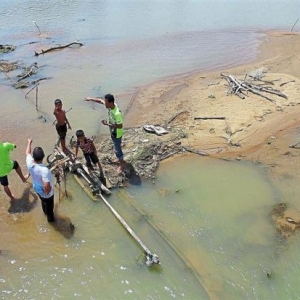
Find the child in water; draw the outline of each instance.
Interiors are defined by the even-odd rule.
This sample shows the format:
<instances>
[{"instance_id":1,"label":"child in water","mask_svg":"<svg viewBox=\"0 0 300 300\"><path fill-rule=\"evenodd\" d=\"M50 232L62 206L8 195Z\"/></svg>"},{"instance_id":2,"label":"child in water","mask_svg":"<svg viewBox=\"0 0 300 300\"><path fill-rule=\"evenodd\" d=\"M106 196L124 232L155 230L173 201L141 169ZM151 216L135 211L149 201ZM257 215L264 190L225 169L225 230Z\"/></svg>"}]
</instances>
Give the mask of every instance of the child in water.
<instances>
[{"instance_id":1,"label":"child in water","mask_svg":"<svg viewBox=\"0 0 300 300\"><path fill-rule=\"evenodd\" d=\"M92 163L98 165L100 173L100 179L103 184L106 185L106 182L104 177L103 170L96 152L96 149L92 139L86 137L83 130L77 130L76 133L77 140L75 152L75 157L77 157L79 147L81 149L86 160L86 164L89 169L92 169Z\"/></svg>"},{"instance_id":2,"label":"child in water","mask_svg":"<svg viewBox=\"0 0 300 300\"><path fill-rule=\"evenodd\" d=\"M65 145L65 140L67 131L67 127L68 125L68 129L72 130L72 129L66 116L66 112L63 110L62 109L62 102L60 99L56 99L54 102L55 107L53 115L54 114L55 115L57 123L56 124L56 130L59 136L61 144L62 150L64 152L66 152L67 149Z\"/></svg>"}]
</instances>

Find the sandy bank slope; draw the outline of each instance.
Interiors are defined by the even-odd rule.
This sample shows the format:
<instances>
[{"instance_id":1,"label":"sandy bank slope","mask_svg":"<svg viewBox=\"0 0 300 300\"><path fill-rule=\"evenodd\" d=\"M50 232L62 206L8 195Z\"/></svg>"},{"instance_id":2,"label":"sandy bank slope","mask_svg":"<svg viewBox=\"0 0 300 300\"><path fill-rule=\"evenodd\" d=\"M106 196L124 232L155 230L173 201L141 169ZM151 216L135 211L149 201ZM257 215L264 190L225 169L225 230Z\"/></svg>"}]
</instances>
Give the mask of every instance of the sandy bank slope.
<instances>
[{"instance_id":1,"label":"sandy bank slope","mask_svg":"<svg viewBox=\"0 0 300 300\"><path fill-rule=\"evenodd\" d=\"M258 60L251 64L228 70L223 70L210 73L193 75L174 80L162 81L139 90L132 103L132 108L126 116L126 126L133 126L148 124L167 124L172 127L181 128L187 133L187 138L182 140L181 144L208 151L210 155L239 156L255 159L259 156L261 161L264 162L264 157L269 161L271 156L278 156L278 152L287 151L288 147L287 142L297 142L291 137L280 143L277 139L285 133L294 128L300 124L300 34L285 32L269 32L261 45ZM286 95L287 99L271 94L267 94L274 102L249 92L244 100L229 92L229 88L226 80L222 79L220 73L229 74L240 80L244 80L247 73L246 81L275 89ZM273 84L253 80L249 75L259 69L266 71L265 76L261 80L273 82ZM226 121L222 120L195 120L194 117L216 117L226 117ZM273 145L276 140L278 151L268 152L263 145Z\"/></svg>"}]
</instances>

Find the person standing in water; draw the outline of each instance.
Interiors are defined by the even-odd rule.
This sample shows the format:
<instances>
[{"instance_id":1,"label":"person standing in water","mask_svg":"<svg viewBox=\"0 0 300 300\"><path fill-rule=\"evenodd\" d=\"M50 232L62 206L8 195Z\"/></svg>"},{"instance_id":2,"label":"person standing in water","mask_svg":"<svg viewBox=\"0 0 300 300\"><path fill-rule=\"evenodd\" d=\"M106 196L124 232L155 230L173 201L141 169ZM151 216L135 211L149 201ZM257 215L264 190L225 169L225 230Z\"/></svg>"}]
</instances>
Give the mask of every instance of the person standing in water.
<instances>
[{"instance_id":1,"label":"person standing in water","mask_svg":"<svg viewBox=\"0 0 300 300\"><path fill-rule=\"evenodd\" d=\"M56 99L54 102L55 107L54 110L53 114L55 115L57 123L56 124L56 130L59 136L61 144L62 150L64 152L68 151L67 150L65 143L66 133L67 133L67 129L73 130L72 129L66 116L66 112L63 110L62 109L62 102L60 99Z\"/></svg>"},{"instance_id":2,"label":"person standing in water","mask_svg":"<svg viewBox=\"0 0 300 300\"><path fill-rule=\"evenodd\" d=\"M38 195L41 201L42 207L43 212L47 217L48 222L55 222L54 211L54 185L51 171L43 164L43 160L45 156L43 149L40 147L35 147L31 156L31 149L32 139L28 139L27 143L26 152L26 164L33 181L33 187L35 191Z\"/></svg>"},{"instance_id":3,"label":"person standing in water","mask_svg":"<svg viewBox=\"0 0 300 300\"><path fill-rule=\"evenodd\" d=\"M106 120L102 120L102 124L108 126L110 130L112 142L113 141L115 154L119 162L118 173L122 173L124 171L125 167L124 154L123 156L122 148L123 124L123 117L122 113L115 102L114 96L111 94L105 94L104 100L100 98L96 97L86 97L84 101L91 101L105 105L108 110L108 117Z\"/></svg>"},{"instance_id":4,"label":"person standing in water","mask_svg":"<svg viewBox=\"0 0 300 300\"><path fill-rule=\"evenodd\" d=\"M13 160L11 160L10 156L10 152L14 150L16 147L16 145L12 143L6 142L0 142L0 182L3 187L5 192L12 202L15 199L9 187L8 176L13 169L14 169L19 176L21 180L25 183L28 178L31 175L27 174L24 176L20 167L17 161Z\"/></svg>"}]
</instances>

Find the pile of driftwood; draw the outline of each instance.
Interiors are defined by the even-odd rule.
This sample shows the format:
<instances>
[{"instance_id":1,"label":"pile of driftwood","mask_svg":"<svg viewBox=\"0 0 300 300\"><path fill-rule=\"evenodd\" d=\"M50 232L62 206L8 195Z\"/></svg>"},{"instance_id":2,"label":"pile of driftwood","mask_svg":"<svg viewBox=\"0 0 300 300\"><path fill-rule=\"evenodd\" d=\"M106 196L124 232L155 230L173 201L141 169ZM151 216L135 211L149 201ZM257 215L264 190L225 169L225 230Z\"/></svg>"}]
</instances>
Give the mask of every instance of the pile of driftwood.
<instances>
[{"instance_id":1,"label":"pile of driftwood","mask_svg":"<svg viewBox=\"0 0 300 300\"><path fill-rule=\"evenodd\" d=\"M246 75L244 80L239 80L231 75L226 75L221 73L222 78L224 78L228 83L230 89L228 93L234 94L243 99L244 99L248 96L248 92L258 95L264 98L273 103L276 103L276 101L267 95L271 94L287 99L287 96L280 91L271 87L270 85L274 85L274 81L265 81L261 79L261 76L248 76L252 80L246 81L247 75ZM257 84L252 83L255 81L260 82Z\"/></svg>"},{"instance_id":2,"label":"pile of driftwood","mask_svg":"<svg viewBox=\"0 0 300 300\"><path fill-rule=\"evenodd\" d=\"M137 181L138 177L146 179L155 179L155 174L161 162L162 161L175 155L188 152L203 156L208 156L208 153L199 149L195 149L181 145L182 139L186 138L186 134L179 127L179 129L168 127L168 134L162 135L158 135L154 133L150 133L145 130L143 126L126 128L126 133L123 138L123 150L127 164L130 165L130 168L126 166L125 177L122 182L120 176L116 176L116 165L114 164L115 156L112 142L110 136L103 136L94 140L97 150L98 155L107 177L113 187L117 187L124 186L128 180L130 184L136 184L131 181ZM130 174L126 174L128 170Z\"/></svg>"}]
</instances>

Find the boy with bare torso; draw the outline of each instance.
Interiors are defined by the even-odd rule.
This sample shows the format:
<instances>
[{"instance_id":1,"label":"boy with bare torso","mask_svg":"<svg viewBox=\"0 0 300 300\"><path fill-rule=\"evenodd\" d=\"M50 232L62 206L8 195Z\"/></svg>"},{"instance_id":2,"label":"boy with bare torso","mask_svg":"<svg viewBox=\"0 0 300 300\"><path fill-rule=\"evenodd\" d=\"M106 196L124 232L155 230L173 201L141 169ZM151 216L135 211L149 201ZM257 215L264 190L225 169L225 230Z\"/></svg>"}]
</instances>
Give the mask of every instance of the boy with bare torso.
<instances>
[{"instance_id":1,"label":"boy with bare torso","mask_svg":"<svg viewBox=\"0 0 300 300\"><path fill-rule=\"evenodd\" d=\"M65 145L65 140L67 131L67 127L68 125L68 129L72 130L72 129L66 116L66 112L63 110L62 109L62 102L60 99L56 99L54 102L55 107L53 115L54 114L55 115L57 123L56 124L56 130L59 136L61 144L62 150L64 152L66 152L67 149Z\"/></svg>"}]
</instances>

